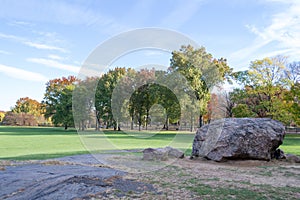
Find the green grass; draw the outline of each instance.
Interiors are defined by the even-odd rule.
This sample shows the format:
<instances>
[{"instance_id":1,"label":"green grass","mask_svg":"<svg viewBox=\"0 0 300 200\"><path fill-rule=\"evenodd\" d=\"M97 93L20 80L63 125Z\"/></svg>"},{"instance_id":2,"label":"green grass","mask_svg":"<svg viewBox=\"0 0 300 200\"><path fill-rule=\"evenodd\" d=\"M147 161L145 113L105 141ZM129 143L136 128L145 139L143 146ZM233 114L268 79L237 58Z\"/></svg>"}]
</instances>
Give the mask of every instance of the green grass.
<instances>
[{"instance_id":1,"label":"green grass","mask_svg":"<svg viewBox=\"0 0 300 200\"><path fill-rule=\"evenodd\" d=\"M190 151L194 135L194 133L187 132L167 131L162 131L158 133L156 132L141 132L143 133L127 131L129 132L118 132L107 131L105 134L106 139L112 144L116 147L122 149L142 149L146 148L151 147L155 148L160 147L170 146L184 150L189 149Z\"/></svg>"},{"instance_id":2,"label":"green grass","mask_svg":"<svg viewBox=\"0 0 300 200\"><path fill-rule=\"evenodd\" d=\"M149 147L162 147L171 145L172 146L186 151L186 155L190 155L193 138L194 134L187 132L166 131L157 133L155 132L123 132L105 131L105 133L89 131L79 136L74 128L73 129L66 131L61 128L29 127L14 127L0 126L0 159L14 159L18 160L43 159L67 156L68 155L84 154L89 152L86 147L92 151L126 149L143 149ZM284 140L284 144L280 148L289 153L300 155L300 135L287 135Z\"/></svg>"},{"instance_id":3,"label":"green grass","mask_svg":"<svg viewBox=\"0 0 300 200\"><path fill-rule=\"evenodd\" d=\"M296 194L299 190L299 188L293 187L274 187L267 185L256 185L249 183L244 183L252 187L247 188L230 186L212 186L196 178L192 178L185 182L185 188L201 196L202 199L250 199L261 200L276 199L280 200L289 199L297 199Z\"/></svg>"},{"instance_id":4,"label":"green grass","mask_svg":"<svg viewBox=\"0 0 300 200\"><path fill-rule=\"evenodd\" d=\"M170 143L174 146L179 148L186 149L184 147L188 145L190 150L193 134L188 133L180 133L180 137L179 142L171 143L177 132L173 131L156 133L152 132L142 132L144 133L134 132L125 133L123 132L105 131L105 133L90 131L84 133L79 136L75 129L71 129L66 131L62 128L36 127L16 127L0 126L0 159L30 160L43 159L90 153L88 150L94 151L126 149L141 149L149 147L163 147L169 145Z\"/></svg>"},{"instance_id":5,"label":"green grass","mask_svg":"<svg viewBox=\"0 0 300 200\"><path fill-rule=\"evenodd\" d=\"M283 143L279 148L283 150L285 153L289 153L293 154L298 155L300 156L300 134L287 134L284 139Z\"/></svg>"},{"instance_id":6,"label":"green grass","mask_svg":"<svg viewBox=\"0 0 300 200\"><path fill-rule=\"evenodd\" d=\"M82 144L79 138L77 133L74 129L72 130L65 131L61 128L43 128L21 127L10 127L0 126L0 159L14 159L18 160L39 159L44 159L57 157L61 157L69 155L80 154L88 153Z\"/></svg>"}]
</instances>

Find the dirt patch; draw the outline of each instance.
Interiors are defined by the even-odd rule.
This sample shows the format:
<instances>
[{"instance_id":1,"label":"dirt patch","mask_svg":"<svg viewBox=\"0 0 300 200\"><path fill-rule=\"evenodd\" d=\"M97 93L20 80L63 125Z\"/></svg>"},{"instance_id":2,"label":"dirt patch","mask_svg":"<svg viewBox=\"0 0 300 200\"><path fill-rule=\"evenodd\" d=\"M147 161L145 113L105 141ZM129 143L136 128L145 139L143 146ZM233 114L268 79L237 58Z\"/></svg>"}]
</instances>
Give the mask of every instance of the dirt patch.
<instances>
[{"instance_id":1,"label":"dirt patch","mask_svg":"<svg viewBox=\"0 0 300 200\"><path fill-rule=\"evenodd\" d=\"M152 183L162 194L156 195L155 199L276 199L299 199L300 195L300 165L292 164L276 161L270 161L272 162L250 160L248 161L232 161L224 163L219 163L212 161L198 159L192 160L187 158L178 160L173 164L168 166L158 171L145 174L138 176L130 174L139 181ZM145 193L140 199L152 199L154 196Z\"/></svg>"}]
</instances>

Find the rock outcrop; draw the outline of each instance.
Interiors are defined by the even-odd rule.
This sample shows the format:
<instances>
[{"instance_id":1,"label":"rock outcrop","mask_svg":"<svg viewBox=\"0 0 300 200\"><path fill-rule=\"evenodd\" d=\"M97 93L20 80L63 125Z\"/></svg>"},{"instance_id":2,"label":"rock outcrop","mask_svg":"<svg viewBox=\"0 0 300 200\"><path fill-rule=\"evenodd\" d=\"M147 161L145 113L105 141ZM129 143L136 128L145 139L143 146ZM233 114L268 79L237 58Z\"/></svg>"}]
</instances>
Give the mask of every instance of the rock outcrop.
<instances>
[{"instance_id":1,"label":"rock outcrop","mask_svg":"<svg viewBox=\"0 0 300 200\"><path fill-rule=\"evenodd\" d=\"M197 156L204 157L211 160L218 161L224 161L234 159L248 159L267 160L271 160L274 156L278 154L277 148L282 144L285 133L285 128L280 122L267 118L227 118L225 119L217 120L197 130L193 144L192 157Z\"/></svg>"},{"instance_id":2,"label":"rock outcrop","mask_svg":"<svg viewBox=\"0 0 300 200\"><path fill-rule=\"evenodd\" d=\"M300 157L292 154L286 154L285 157L285 161L292 163L300 163Z\"/></svg>"},{"instance_id":3,"label":"rock outcrop","mask_svg":"<svg viewBox=\"0 0 300 200\"><path fill-rule=\"evenodd\" d=\"M152 161L165 161L169 159L167 158L182 158L184 157L184 153L181 151L177 149L170 147L166 147L164 148L148 148L144 150L143 151L143 160Z\"/></svg>"}]
</instances>

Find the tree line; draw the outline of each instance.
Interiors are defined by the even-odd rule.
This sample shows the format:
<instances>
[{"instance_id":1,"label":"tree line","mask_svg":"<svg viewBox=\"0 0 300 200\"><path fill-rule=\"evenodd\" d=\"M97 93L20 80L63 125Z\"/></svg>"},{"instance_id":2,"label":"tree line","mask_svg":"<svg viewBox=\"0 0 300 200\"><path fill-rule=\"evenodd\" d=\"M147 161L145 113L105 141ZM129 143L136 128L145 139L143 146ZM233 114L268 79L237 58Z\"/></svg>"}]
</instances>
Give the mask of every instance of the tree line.
<instances>
[{"instance_id":1,"label":"tree line","mask_svg":"<svg viewBox=\"0 0 300 200\"><path fill-rule=\"evenodd\" d=\"M228 98L229 102L234 105L232 108L232 116L239 117L267 117L275 119L282 122L287 125L300 125L300 62L287 63L287 58L283 56L277 56L275 57L262 59L251 62L249 69L250 70L237 72L232 75L235 79L242 87L234 89L234 91L230 92Z\"/></svg>"},{"instance_id":2,"label":"tree line","mask_svg":"<svg viewBox=\"0 0 300 200\"><path fill-rule=\"evenodd\" d=\"M29 98L22 98L17 101L15 107L3 118L4 123L7 117L11 120L18 115L29 115L36 119L43 116L47 119L44 123L50 122L57 126L71 127L75 125L82 130L90 126L97 128L109 128L120 129L127 124L130 129L136 127L145 129L159 121L165 129L169 129L170 124L175 124L179 128L187 124L192 131L195 126L200 127L204 124L218 118L229 117L269 117L280 121L287 125L300 125L300 62L287 63L287 57L279 56L252 61L248 70L244 71L233 72L224 58L215 58L202 47L197 50L188 44L177 51L173 51L170 62L170 66L167 70L143 69L138 71L131 68L119 68L111 69L100 77L91 77L81 80L73 76L54 79L47 82L44 98L41 103ZM213 94L212 89L215 86L221 87L224 82L234 83L235 89L229 92L222 90Z\"/></svg>"}]
</instances>

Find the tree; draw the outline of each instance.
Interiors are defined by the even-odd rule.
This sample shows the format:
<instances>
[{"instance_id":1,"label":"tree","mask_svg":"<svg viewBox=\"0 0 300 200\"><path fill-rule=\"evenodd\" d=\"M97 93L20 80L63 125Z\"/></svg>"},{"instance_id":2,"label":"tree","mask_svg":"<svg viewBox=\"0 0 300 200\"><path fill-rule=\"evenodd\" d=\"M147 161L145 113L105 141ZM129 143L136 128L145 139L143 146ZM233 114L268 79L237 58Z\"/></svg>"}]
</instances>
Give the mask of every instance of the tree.
<instances>
[{"instance_id":1,"label":"tree","mask_svg":"<svg viewBox=\"0 0 300 200\"><path fill-rule=\"evenodd\" d=\"M97 131L99 128L99 124L97 119L96 121L95 101L94 97L96 89L95 86L97 85L99 78L97 77L87 77L86 79L82 80L78 80L72 95L73 113L74 119L77 127L82 131L89 126L90 128L94 123Z\"/></svg>"},{"instance_id":2,"label":"tree","mask_svg":"<svg viewBox=\"0 0 300 200\"><path fill-rule=\"evenodd\" d=\"M23 113L19 115L10 115L10 118L14 116L18 118L17 122L18 121L20 121L22 117L24 117L24 121L32 121L25 124L30 124L34 125L39 124L43 124L48 123L45 118L43 114L44 112L44 108L43 104L35 100L28 97L22 97L24 98L19 98L16 102L15 106L14 106L11 111L16 114ZM35 120L31 120L31 117L32 115ZM23 124L26 122L22 123Z\"/></svg>"},{"instance_id":3,"label":"tree","mask_svg":"<svg viewBox=\"0 0 300 200\"><path fill-rule=\"evenodd\" d=\"M285 75L288 80L289 80L290 84L290 85L294 85L295 83L299 83L300 81L300 62L291 62L293 63L289 63L286 68Z\"/></svg>"},{"instance_id":4,"label":"tree","mask_svg":"<svg viewBox=\"0 0 300 200\"><path fill-rule=\"evenodd\" d=\"M169 122L173 123L178 123L180 119L181 111L180 103L179 101L173 92L167 88L163 87L162 86L163 95L159 96L161 97L160 102L161 100L161 105L163 105L166 110L166 130L170 129L169 128Z\"/></svg>"},{"instance_id":5,"label":"tree","mask_svg":"<svg viewBox=\"0 0 300 200\"><path fill-rule=\"evenodd\" d=\"M239 104L233 108L232 113L234 117L239 118L250 117L254 117L257 115L249 109L248 105L244 104Z\"/></svg>"},{"instance_id":6,"label":"tree","mask_svg":"<svg viewBox=\"0 0 300 200\"><path fill-rule=\"evenodd\" d=\"M5 112L4 111L0 111L0 124L2 122L5 116Z\"/></svg>"},{"instance_id":7,"label":"tree","mask_svg":"<svg viewBox=\"0 0 300 200\"><path fill-rule=\"evenodd\" d=\"M244 113L243 116L268 117L278 120L286 124L290 124L293 118L292 115L291 107L294 102L294 97L295 93L292 93L292 89L299 79L299 65L296 63L286 65L286 57L280 56L270 58L266 58L259 60L252 61L248 71L239 72L235 73L235 79L244 87L241 89L236 89L233 94L234 97L238 105L235 109L235 116L242 116L236 113L239 111ZM249 107L246 110L245 106Z\"/></svg>"},{"instance_id":8,"label":"tree","mask_svg":"<svg viewBox=\"0 0 300 200\"><path fill-rule=\"evenodd\" d=\"M246 86L245 88L241 89L235 88L230 94L231 98L235 103L236 104L232 111L233 111L233 116L236 117L255 117L253 116L260 117L267 117L267 112L265 107L261 102L265 101L267 97L263 94L257 93L259 94L257 94L252 91L253 89L252 87ZM245 106L249 107L246 110Z\"/></svg>"},{"instance_id":9,"label":"tree","mask_svg":"<svg viewBox=\"0 0 300 200\"><path fill-rule=\"evenodd\" d=\"M250 80L253 84L251 90L247 90L251 93L265 97L262 98L260 104L266 111L267 115L274 119L274 114L277 110L274 101L282 94L284 86L286 86L286 81L284 76L285 70L286 58L281 56L270 58L265 58L261 60L257 60L252 62L250 66L249 75Z\"/></svg>"},{"instance_id":10,"label":"tree","mask_svg":"<svg viewBox=\"0 0 300 200\"><path fill-rule=\"evenodd\" d=\"M12 112L17 113L22 113L20 112L32 114L33 115L37 117L42 115L43 111L43 107L41 103L36 100L32 99L28 97L24 97L17 100L15 105L12 109Z\"/></svg>"},{"instance_id":11,"label":"tree","mask_svg":"<svg viewBox=\"0 0 300 200\"><path fill-rule=\"evenodd\" d=\"M291 112L293 121L299 126L300 126L300 92L300 82L297 82L292 86L290 91L286 96L286 100L290 102L291 104L289 111Z\"/></svg>"},{"instance_id":12,"label":"tree","mask_svg":"<svg viewBox=\"0 0 300 200\"><path fill-rule=\"evenodd\" d=\"M116 68L113 70L109 70L109 72L105 74L99 79L96 90L95 97L95 106L97 114L97 118L100 123L100 119L103 119L105 124L107 129L110 125L114 127L114 129L120 128L119 126L118 119L114 119L112 111L112 104L111 106L112 98L112 94L118 82L126 73L126 69L124 68Z\"/></svg>"},{"instance_id":13,"label":"tree","mask_svg":"<svg viewBox=\"0 0 300 200\"><path fill-rule=\"evenodd\" d=\"M72 76L70 76L67 78L64 77L51 80L46 83L46 91L44 95L44 98L43 103L45 106L45 117L50 118L54 121L53 122L56 126L59 125L63 125L65 129L66 130L69 126L73 126L74 122L72 110L72 93L75 87L74 85L77 81L76 77Z\"/></svg>"},{"instance_id":14,"label":"tree","mask_svg":"<svg viewBox=\"0 0 300 200\"><path fill-rule=\"evenodd\" d=\"M229 93L227 92L222 92L218 91L217 93L212 93L209 101L207 107L207 112L205 116L204 117L205 120L203 121L206 123L210 123L212 119L213 120L217 120L216 119L232 117L232 109L234 105L234 103L231 98Z\"/></svg>"},{"instance_id":15,"label":"tree","mask_svg":"<svg viewBox=\"0 0 300 200\"><path fill-rule=\"evenodd\" d=\"M153 111L152 106L159 105L163 106L166 111L165 127L167 128L169 121L173 122L173 120L178 121L180 117L180 106L173 103L176 101L176 96L164 85L169 79L168 73L164 71L157 71L153 69L142 69L138 71L135 71L131 69L128 69L123 77L119 80L117 85L113 88L112 103L112 109L114 113L114 118L122 120L131 121L131 129L133 129L133 125L137 124L140 131L143 125L147 131L148 126L151 122L151 118L150 111ZM179 84L173 81L174 86Z\"/></svg>"},{"instance_id":16,"label":"tree","mask_svg":"<svg viewBox=\"0 0 300 200\"><path fill-rule=\"evenodd\" d=\"M169 126L170 122L175 123L179 121L181 112L180 107L180 103L177 98L175 94L168 88L164 86L156 84L152 84L149 88L149 93L155 96L152 99L151 105L149 109L154 105L157 104L162 106L165 110L165 121L164 128L169 131Z\"/></svg>"},{"instance_id":17,"label":"tree","mask_svg":"<svg viewBox=\"0 0 300 200\"><path fill-rule=\"evenodd\" d=\"M75 86L73 85L67 85L61 92L58 96L57 99L58 102L55 106L55 113L52 117L53 123L56 125L60 125L61 123L64 127L66 131L68 127L73 126L74 126L74 120L72 110L72 93L74 89Z\"/></svg>"},{"instance_id":18,"label":"tree","mask_svg":"<svg viewBox=\"0 0 300 200\"><path fill-rule=\"evenodd\" d=\"M172 71L181 73L187 80L195 95L200 107L199 113L199 126L202 126L203 115L206 113L207 103L209 101L210 93L210 89L217 84L225 81L230 74L232 70L227 64L227 60L223 58L219 59L214 59L211 54L207 53L204 47L195 50L192 46L188 45L189 46L182 46L179 51L173 51L171 60L170 69Z\"/></svg>"},{"instance_id":19,"label":"tree","mask_svg":"<svg viewBox=\"0 0 300 200\"><path fill-rule=\"evenodd\" d=\"M136 121L139 127L139 132L143 123L146 128L146 130L149 122L149 118L150 110L155 101L157 101L157 97L155 89L155 86L153 89L153 82L155 79L155 70L153 69L142 69L139 71L131 74L130 78L126 85L126 87L130 93L131 89L133 92L130 98L129 103L129 112L131 116L131 129L133 129L133 125L134 121Z\"/></svg>"},{"instance_id":20,"label":"tree","mask_svg":"<svg viewBox=\"0 0 300 200\"><path fill-rule=\"evenodd\" d=\"M18 113L10 111L8 112L7 112L4 118L2 123L5 125L18 126L37 126L38 124L38 123L34 115L29 113L26 113L22 112Z\"/></svg>"},{"instance_id":21,"label":"tree","mask_svg":"<svg viewBox=\"0 0 300 200\"><path fill-rule=\"evenodd\" d=\"M236 103L233 97L232 92L224 91L220 91L217 95L217 97L214 101L214 103L212 106L216 116L217 114L218 116L218 118L229 118L233 117L233 109Z\"/></svg>"},{"instance_id":22,"label":"tree","mask_svg":"<svg viewBox=\"0 0 300 200\"><path fill-rule=\"evenodd\" d=\"M230 92L228 93L229 92L225 92L224 95L224 100L223 104L222 104L225 109L225 116L230 118L233 117L233 109L235 105L235 103L231 95L230 96Z\"/></svg>"}]
</instances>

